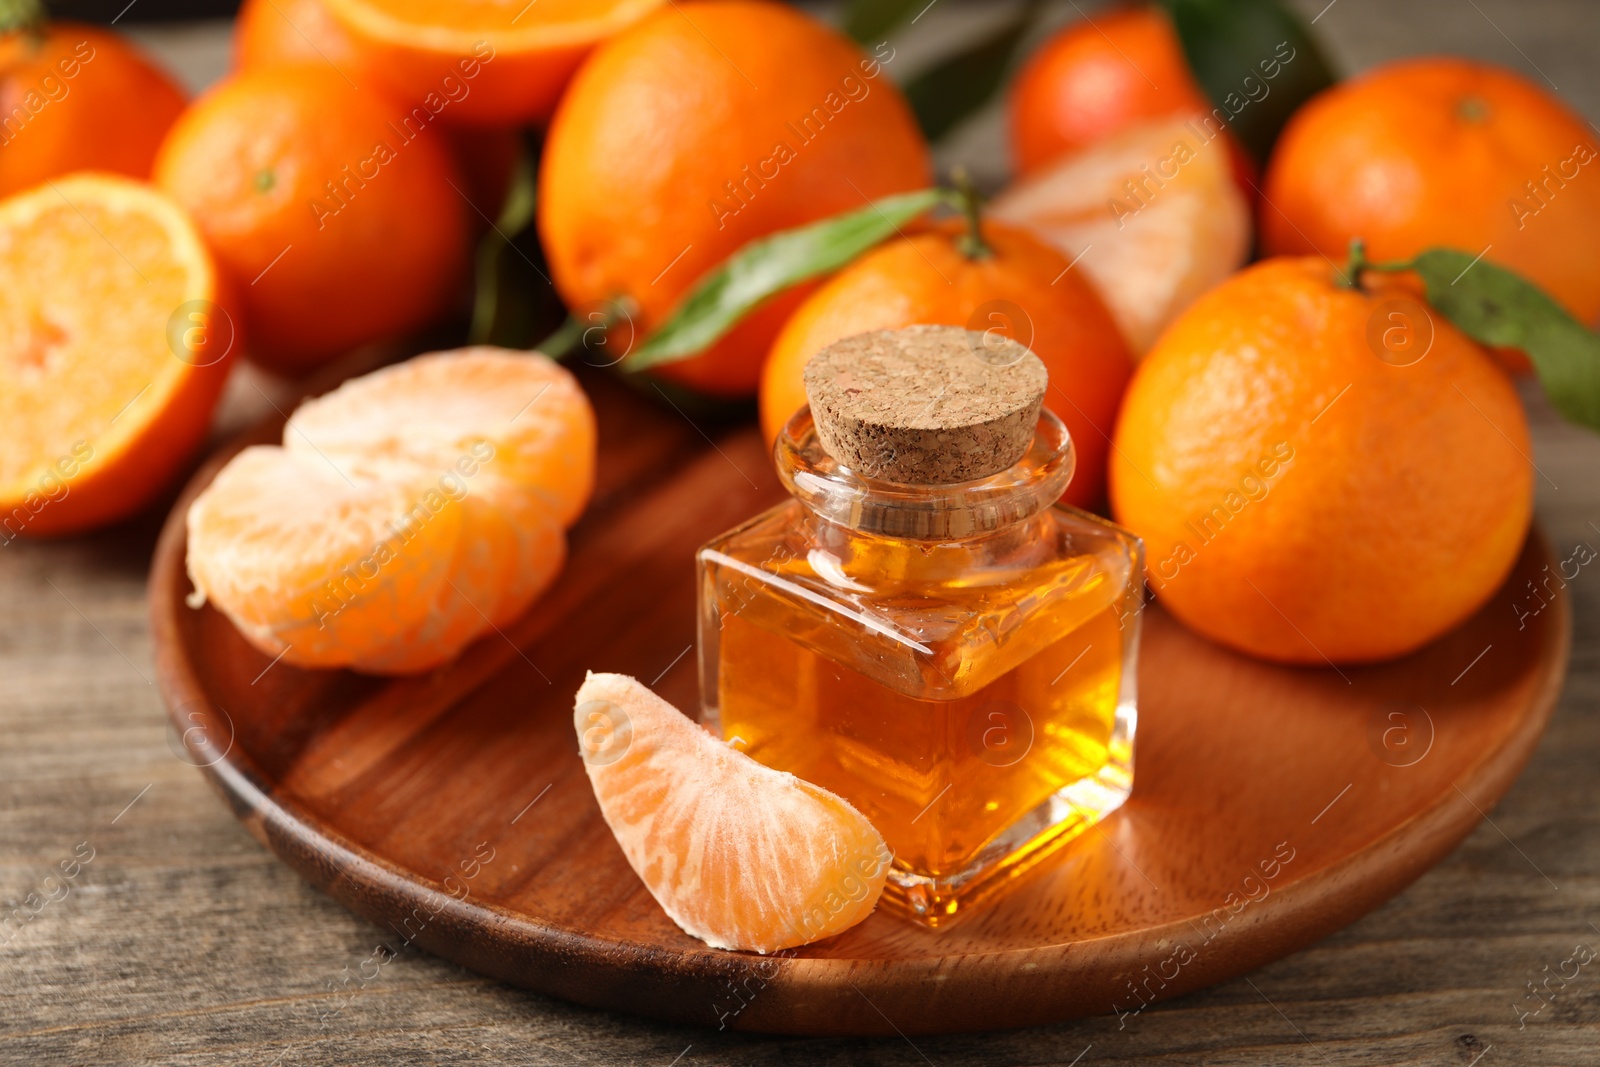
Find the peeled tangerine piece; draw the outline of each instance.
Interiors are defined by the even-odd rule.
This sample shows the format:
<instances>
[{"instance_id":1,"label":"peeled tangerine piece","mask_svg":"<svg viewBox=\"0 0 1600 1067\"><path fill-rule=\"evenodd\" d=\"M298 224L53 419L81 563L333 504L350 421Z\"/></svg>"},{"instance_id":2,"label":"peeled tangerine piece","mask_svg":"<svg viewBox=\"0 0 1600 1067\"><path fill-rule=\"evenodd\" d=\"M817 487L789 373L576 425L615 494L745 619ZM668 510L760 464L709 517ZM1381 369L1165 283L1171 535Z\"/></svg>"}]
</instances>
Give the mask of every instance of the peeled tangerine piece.
<instances>
[{"instance_id":1,"label":"peeled tangerine piece","mask_svg":"<svg viewBox=\"0 0 1600 1067\"><path fill-rule=\"evenodd\" d=\"M447 662L481 633L514 620L555 579L566 557L564 526L581 511L592 488L595 457L594 416L573 376L545 357L480 348L424 356L354 380L298 409L284 429L283 447L248 448L226 466L189 511L189 570L198 594L227 615L256 647L291 664L397 674L426 670Z\"/></svg>"},{"instance_id":2,"label":"peeled tangerine piece","mask_svg":"<svg viewBox=\"0 0 1600 1067\"><path fill-rule=\"evenodd\" d=\"M1142 356L1169 323L1196 298L1239 268L1250 254L1250 209L1234 178L1229 142L1209 117L1159 119L1139 125L1066 157L1006 189L990 206L994 218L1030 227L1075 261L1095 285L1136 355Z\"/></svg>"},{"instance_id":3,"label":"peeled tangerine piece","mask_svg":"<svg viewBox=\"0 0 1600 1067\"><path fill-rule=\"evenodd\" d=\"M632 867L669 916L687 933L714 947L767 953L831 937L868 917L883 891L892 855L873 825L841 797L793 776L764 766L716 738L630 676L590 673L575 697L575 721L582 756L601 811Z\"/></svg>"},{"instance_id":4,"label":"peeled tangerine piece","mask_svg":"<svg viewBox=\"0 0 1600 1067\"><path fill-rule=\"evenodd\" d=\"M328 394L303 404L292 416L284 435L285 448L316 451L352 472L393 477L397 468L410 467L442 477L464 471L463 457L474 459L477 470L548 498L564 526L571 526L586 505L593 488L596 448L595 420L591 405L573 375L543 355L481 346L419 356L349 381ZM470 483L480 479L477 472L463 477Z\"/></svg>"}]
</instances>

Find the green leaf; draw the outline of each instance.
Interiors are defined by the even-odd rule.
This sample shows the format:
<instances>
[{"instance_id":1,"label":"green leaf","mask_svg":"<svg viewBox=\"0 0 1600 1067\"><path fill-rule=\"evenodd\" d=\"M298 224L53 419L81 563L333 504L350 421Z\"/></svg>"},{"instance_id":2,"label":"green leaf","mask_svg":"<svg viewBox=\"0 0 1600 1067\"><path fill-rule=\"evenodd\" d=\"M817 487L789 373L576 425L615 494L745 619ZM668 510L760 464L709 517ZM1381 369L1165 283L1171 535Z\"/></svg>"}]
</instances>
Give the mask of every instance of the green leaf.
<instances>
[{"instance_id":1,"label":"green leaf","mask_svg":"<svg viewBox=\"0 0 1600 1067\"><path fill-rule=\"evenodd\" d=\"M48 16L43 0L0 0L0 33L8 34L23 31L38 35L43 33Z\"/></svg>"},{"instance_id":2,"label":"green leaf","mask_svg":"<svg viewBox=\"0 0 1600 1067\"><path fill-rule=\"evenodd\" d=\"M911 78L903 89L924 133L930 142L937 141L989 102L1005 81L1015 59L1019 46L1034 22L1041 5L1035 0L1030 0L1011 17L989 34L963 49L934 63Z\"/></svg>"},{"instance_id":3,"label":"green leaf","mask_svg":"<svg viewBox=\"0 0 1600 1067\"><path fill-rule=\"evenodd\" d=\"M1600 336L1582 325L1540 288L1513 272L1466 252L1445 248L1428 249L1408 263L1381 264L1368 268L1385 271L1412 270L1422 276L1430 303L1462 331L1483 344L1519 348L1527 354L1554 406L1569 420L1600 431Z\"/></svg>"},{"instance_id":4,"label":"green leaf","mask_svg":"<svg viewBox=\"0 0 1600 1067\"><path fill-rule=\"evenodd\" d=\"M468 334L470 343L523 347L531 341L546 309L531 295L551 290L543 268L534 259L539 255L535 242L518 240L530 235L537 201L536 186L537 164L532 146L526 143L517 160L498 218L481 238L475 251L474 294L472 316ZM532 255L522 247L525 243L535 245Z\"/></svg>"},{"instance_id":5,"label":"green leaf","mask_svg":"<svg viewBox=\"0 0 1600 1067\"><path fill-rule=\"evenodd\" d=\"M850 0L846 7L842 22L843 31L857 42L865 46L870 46L883 42L890 33L927 6L929 0Z\"/></svg>"},{"instance_id":6,"label":"green leaf","mask_svg":"<svg viewBox=\"0 0 1600 1067\"><path fill-rule=\"evenodd\" d=\"M1159 0L1172 18L1190 67L1214 107L1213 115L1224 122L1257 164L1264 164L1281 130L1293 112L1310 97L1333 84L1336 77L1307 25L1277 0Z\"/></svg>"},{"instance_id":7,"label":"green leaf","mask_svg":"<svg viewBox=\"0 0 1600 1067\"><path fill-rule=\"evenodd\" d=\"M745 316L769 298L801 282L840 268L937 204L950 201L948 191L932 188L883 198L862 209L750 242L695 285L671 317L622 363L624 368L635 371L693 356L718 340Z\"/></svg>"}]
</instances>

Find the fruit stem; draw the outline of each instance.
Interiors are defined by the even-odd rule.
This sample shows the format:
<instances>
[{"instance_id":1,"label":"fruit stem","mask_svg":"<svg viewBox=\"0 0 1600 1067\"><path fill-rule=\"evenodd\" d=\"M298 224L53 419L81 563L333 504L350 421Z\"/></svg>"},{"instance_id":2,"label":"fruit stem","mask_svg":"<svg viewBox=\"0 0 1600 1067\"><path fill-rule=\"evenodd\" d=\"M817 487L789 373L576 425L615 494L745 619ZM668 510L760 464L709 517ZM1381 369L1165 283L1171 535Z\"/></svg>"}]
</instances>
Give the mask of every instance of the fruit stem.
<instances>
[{"instance_id":1,"label":"fruit stem","mask_svg":"<svg viewBox=\"0 0 1600 1067\"><path fill-rule=\"evenodd\" d=\"M966 232L958 239L958 248L965 257L974 261L988 258L994 254L993 249L983 238L981 230L981 198L964 167L957 167L952 170L952 181L956 189L967 224Z\"/></svg>"},{"instance_id":2,"label":"fruit stem","mask_svg":"<svg viewBox=\"0 0 1600 1067\"><path fill-rule=\"evenodd\" d=\"M1360 238L1353 238L1350 243L1349 254L1344 271L1344 275L1341 283L1346 289L1361 290L1361 273L1370 266L1366 256L1364 241Z\"/></svg>"},{"instance_id":3,"label":"fruit stem","mask_svg":"<svg viewBox=\"0 0 1600 1067\"><path fill-rule=\"evenodd\" d=\"M0 34L7 34L19 32L28 32L37 36L42 34L48 16L42 0L0 0Z\"/></svg>"}]
</instances>

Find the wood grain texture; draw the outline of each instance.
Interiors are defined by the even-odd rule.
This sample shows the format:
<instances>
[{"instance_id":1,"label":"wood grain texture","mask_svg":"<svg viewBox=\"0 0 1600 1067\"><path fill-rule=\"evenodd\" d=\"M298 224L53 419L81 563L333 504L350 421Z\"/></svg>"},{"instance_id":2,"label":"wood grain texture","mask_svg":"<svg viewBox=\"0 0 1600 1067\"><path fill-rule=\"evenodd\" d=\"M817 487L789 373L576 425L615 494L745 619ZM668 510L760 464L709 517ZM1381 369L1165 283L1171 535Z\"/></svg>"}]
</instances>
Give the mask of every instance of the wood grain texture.
<instances>
[{"instance_id":1,"label":"wood grain texture","mask_svg":"<svg viewBox=\"0 0 1600 1067\"><path fill-rule=\"evenodd\" d=\"M932 932L885 912L831 940L776 958L712 950L677 930L633 874L600 815L571 735L572 696L588 669L634 674L689 710L696 706L694 549L783 495L756 428L736 428L712 445L687 439L681 419L596 376L587 382L601 423L597 498L574 531L566 572L525 618L477 641L455 662L426 675L393 680L290 667L251 647L217 610L189 608L184 513L237 448L281 434L278 416L215 455L176 502L156 548L149 595L158 680L184 754L203 767L253 834L314 884L401 939L501 980L594 1006L709 1027L816 1035L905 1035L1010 1028L1109 1012L1136 1017L1146 1005L1250 970L1332 932L1397 892L1457 845L1508 787L1540 736L1565 672L1571 611L1564 590L1525 619L1505 609L1554 562L1536 532L1504 589L1469 623L1415 655L1379 667L1311 670L1268 666L1196 638L1155 607L1147 613L1140 674L1140 726L1134 792L1127 805L964 922Z\"/></svg>"},{"instance_id":2,"label":"wood grain texture","mask_svg":"<svg viewBox=\"0 0 1600 1067\"><path fill-rule=\"evenodd\" d=\"M501 1064L774 1067L1132 1065L1422 1065L1559 1067L1600 1063L1600 980L1590 964L1535 1016L1526 986L1559 969L1579 942L1600 949L1600 728L1600 580L1588 568L1571 587L1575 625L1568 681L1543 742L1505 799L1448 858L1383 907L1309 947L1236 980L1155 1006L1123 1024L1114 1015L1009 1032L951 1037L790 1039L651 1023L523 992L411 948L378 966L373 949L401 941L312 888L242 829L193 768L176 758L154 679L144 580L167 501L136 521L83 539L0 547L0 906L16 908L81 841L97 850L69 890L0 948L0 1064L152 1063L194 1065ZM1600 68L1593 60L1600 6L1565 0L1428 0L1338 0L1317 23L1345 72L1408 53L1457 52L1507 64L1538 80L1537 64L1586 115L1600 119ZM1530 393L1541 526L1559 556L1581 541L1600 547L1600 438L1562 424ZM965 33L979 15L939 0L894 62L912 71L947 33ZM945 157L993 167L1004 156L998 125L980 122L958 136ZM180 32L176 56L204 50L219 71L226 56L226 28ZM1328 0L1299 0L1309 20Z\"/></svg>"}]
</instances>

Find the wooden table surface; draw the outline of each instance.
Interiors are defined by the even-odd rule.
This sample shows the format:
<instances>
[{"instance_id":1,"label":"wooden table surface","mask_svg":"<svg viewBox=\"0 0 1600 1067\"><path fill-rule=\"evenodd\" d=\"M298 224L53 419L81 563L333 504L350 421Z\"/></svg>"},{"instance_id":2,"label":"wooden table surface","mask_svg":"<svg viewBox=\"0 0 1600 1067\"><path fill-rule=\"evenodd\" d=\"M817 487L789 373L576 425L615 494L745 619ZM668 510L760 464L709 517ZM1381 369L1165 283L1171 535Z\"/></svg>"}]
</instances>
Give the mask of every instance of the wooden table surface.
<instances>
[{"instance_id":1,"label":"wooden table surface","mask_svg":"<svg viewBox=\"0 0 1600 1067\"><path fill-rule=\"evenodd\" d=\"M1388 905L1315 946L1234 982L1151 1008L1121 1027L1114 1016L1025 1031L915 1040L781 1039L663 1026L528 995L409 949L363 987L357 976L377 945L394 939L308 887L257 844L182 759L153 685L145 576L162 505L137 521L78 540L0 546L0 912L53 895L30 923L0 938L0 1063L349 1064L845 1065L1346 1064L1574 1065L1600 1062L1600 580L1586 568L1569 588L1576 614L1570 678L1548 734L1517 786L1453 855ZM1347 72L1397 55L1444 51L1491 58L1549 82L1590 117L1600 116L1600 5L1580 0L1334 0L1317 24ZM1563 425L1530 393L1542 525L1560 556L1582 541L1600 548L1600 437ZM225 26L139 32L197 85L215 77L225 62ZM953 153L992 158L993 124L957 139ZM955 32L974 13L946 4L923 35ZM244 388L234 388L233 420L247 416ZM1555 990L1541 1009L1529 985ZM63 868L77 873L65 883L45 879ZM1310 18L1326 0L1301 3Z\"/></svg>"}]
</instances>

